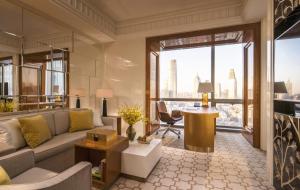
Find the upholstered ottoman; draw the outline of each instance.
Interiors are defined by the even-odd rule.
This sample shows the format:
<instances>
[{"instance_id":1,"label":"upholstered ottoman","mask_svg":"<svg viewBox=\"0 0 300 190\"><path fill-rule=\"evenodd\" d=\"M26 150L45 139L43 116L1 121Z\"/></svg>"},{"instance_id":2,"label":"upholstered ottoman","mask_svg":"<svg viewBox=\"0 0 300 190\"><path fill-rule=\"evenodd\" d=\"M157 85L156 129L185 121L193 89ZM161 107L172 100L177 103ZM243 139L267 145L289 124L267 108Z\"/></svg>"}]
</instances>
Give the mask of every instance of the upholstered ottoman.
<instances>
[{"instance_id":1,"label":"upholstered ottoman","mask_svg":"<svg viewBox=\"0 0 300 190\"><path fill-rule=\"evenodd\" d=\"M121 172L123 176L133 178L140 181L145 181L160 159L161 157L161 148L162 144L160 139L154 139L149 143L151 144L140 144L136 142L134 142L130 143L129 147L122 152L122 159L121 168L122 166Z\"/></svg>"}]
</instances>

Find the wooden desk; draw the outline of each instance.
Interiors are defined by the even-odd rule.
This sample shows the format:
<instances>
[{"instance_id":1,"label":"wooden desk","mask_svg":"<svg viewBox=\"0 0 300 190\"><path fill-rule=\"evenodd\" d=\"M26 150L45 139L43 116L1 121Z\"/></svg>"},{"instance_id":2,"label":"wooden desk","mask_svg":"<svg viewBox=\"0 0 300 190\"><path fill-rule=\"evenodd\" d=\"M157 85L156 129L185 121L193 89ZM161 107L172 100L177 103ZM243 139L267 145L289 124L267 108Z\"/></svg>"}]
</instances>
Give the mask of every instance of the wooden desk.
<instances>
[{"instance_id":1,"label":"wooden desk","mask_svg":"<svg viewBox=\"0 0 300 190\"><path fill-rule=\"evenodd\" d=\"M189 150L201 152L213 152L214 150L214 140L216 129L216 118L220 116L217 110L213 108L201 108L198 110L185 110L183 111L184 119L184 147Z\"/></svg>"}]
</instances>

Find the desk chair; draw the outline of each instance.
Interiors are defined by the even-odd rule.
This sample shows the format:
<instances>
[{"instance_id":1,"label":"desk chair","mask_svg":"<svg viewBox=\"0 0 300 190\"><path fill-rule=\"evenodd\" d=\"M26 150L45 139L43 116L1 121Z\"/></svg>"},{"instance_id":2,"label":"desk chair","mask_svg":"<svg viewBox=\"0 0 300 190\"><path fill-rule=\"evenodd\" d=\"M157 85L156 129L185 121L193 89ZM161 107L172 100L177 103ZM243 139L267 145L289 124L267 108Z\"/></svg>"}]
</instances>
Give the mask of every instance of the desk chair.
<instances>
[{"instance_id":1,"label":"desk chair","mask_svg":"<svg viewBox=\"0 0 300 190\"><path fill-rule=\"evenodd\" d=\"M182 120L183 117L181 111L175 110L172 111L171 116L168 112L165 103L166 102L160 101L156 103L157 105L158 116L161 121L167 123L168 125L166 129L161 129L157 130L156 134L161 131L164 131L162 138L164 138L167 132L170 131L177 135L179 139L180 137L180 130L176 129L174 126L175 123L181 120Z\"/></svg>"}]
</instances>

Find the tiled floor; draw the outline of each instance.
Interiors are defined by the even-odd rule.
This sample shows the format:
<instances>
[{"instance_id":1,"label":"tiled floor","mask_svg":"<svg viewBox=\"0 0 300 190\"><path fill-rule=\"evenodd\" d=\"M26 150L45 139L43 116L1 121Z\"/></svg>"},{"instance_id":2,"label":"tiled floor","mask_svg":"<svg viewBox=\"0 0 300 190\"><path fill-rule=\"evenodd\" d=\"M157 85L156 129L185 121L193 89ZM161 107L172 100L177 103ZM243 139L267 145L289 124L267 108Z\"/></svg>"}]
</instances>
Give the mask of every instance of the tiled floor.
<instances>
[{"instance_id":1,"label":"tiled floor","mask_svg":"<svg viewBox=\"0 0 300 190\"><path fill-rule=\"evenodd\" d=\"M183 146L183 142L182 137L179 141L176 136L169 135L163 142L162 157L157 166L149 177L146 183L142 183L124 178L120 178L111 189L132 189L137 190L141 189L145 190L156 189L154 190L165 189L182 189L213 190L227 189L238 190L249 189L253 190L268 189L274 189L267 185L266 172L266 157L265 153L256 149L252 148L240 134L219 132L216 136L215 152L211 154L194 152L181 149Z\"/></svg>"}]
</instances>

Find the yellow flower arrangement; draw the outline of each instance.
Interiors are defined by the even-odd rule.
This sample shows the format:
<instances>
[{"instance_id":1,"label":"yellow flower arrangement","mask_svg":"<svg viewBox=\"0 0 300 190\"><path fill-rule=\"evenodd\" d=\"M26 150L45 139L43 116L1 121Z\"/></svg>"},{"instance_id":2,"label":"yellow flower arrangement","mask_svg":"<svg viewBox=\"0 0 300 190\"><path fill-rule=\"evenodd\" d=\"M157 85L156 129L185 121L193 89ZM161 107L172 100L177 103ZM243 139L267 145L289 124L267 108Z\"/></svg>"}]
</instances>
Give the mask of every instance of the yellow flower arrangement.
<instances>
[{"instance_id":1,"label":"yellow flower arrangement","mask_svg":"<svg viewBox=\"0 0 300 190\"><path fill-rule=\"evenodd\" d=\"M135 124L140 121L142 121L146 122L146 119L143 114L140 106L123 106L119 109L118 113L120 117L121 116L125 122L129 124L129 126L133 126Z\"/></svg>"}]
</instances>

